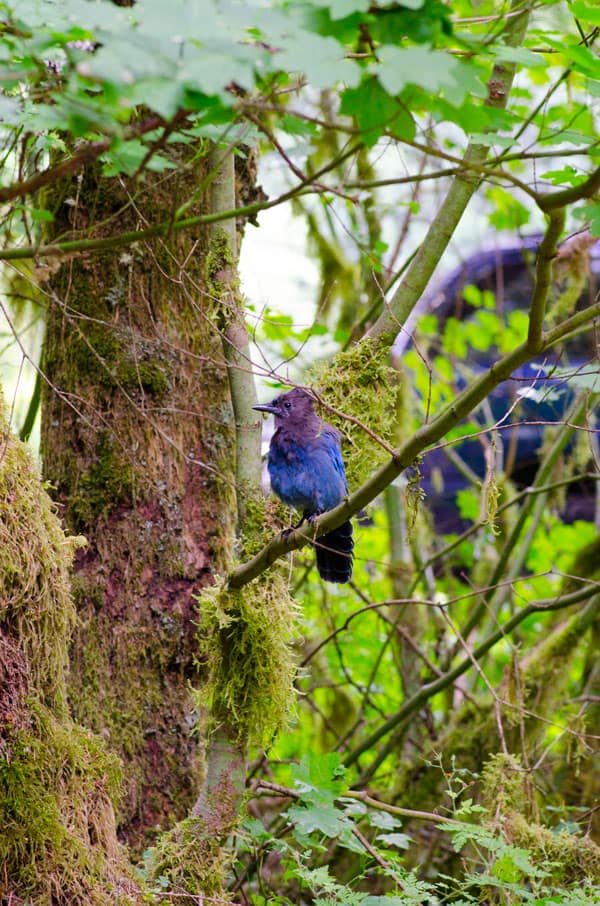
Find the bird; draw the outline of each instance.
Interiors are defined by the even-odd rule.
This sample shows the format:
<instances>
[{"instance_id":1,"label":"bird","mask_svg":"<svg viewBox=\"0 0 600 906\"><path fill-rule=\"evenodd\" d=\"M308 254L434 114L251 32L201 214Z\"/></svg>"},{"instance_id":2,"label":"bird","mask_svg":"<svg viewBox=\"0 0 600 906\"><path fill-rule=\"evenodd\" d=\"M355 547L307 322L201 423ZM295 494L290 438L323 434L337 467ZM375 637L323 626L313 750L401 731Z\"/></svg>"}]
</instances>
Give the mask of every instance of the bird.
<instances>
[{"instance_id":1,"label":"bird","mask_svg":"<svg viewBox=\"0 0 600 906\"><path fill-rule=\"evenodd\" d=\"M271 440L268 456L268 468L272 490L281 500L301 513L303 519L313 520L319 515L334 508L346 497L348 490L340 443L342 434L314 412L313 397L303 388L295 388L279 396L270 403L254 406L254 410L274 414L275 430ZM335 583L345 583L351 581L354 546L351 521L348 521L320 538L316 544L316 559L318 572L323 580Z\"/></svg>"}]
</instances>

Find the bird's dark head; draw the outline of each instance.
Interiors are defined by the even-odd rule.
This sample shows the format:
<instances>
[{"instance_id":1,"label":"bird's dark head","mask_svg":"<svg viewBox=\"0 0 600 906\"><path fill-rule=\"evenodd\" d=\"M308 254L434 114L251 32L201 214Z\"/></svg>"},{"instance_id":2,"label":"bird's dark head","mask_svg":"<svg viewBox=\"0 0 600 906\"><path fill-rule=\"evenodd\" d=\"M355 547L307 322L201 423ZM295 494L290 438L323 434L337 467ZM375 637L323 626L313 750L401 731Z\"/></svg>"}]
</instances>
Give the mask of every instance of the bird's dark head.
<instances>
[{"instance_id":1,"label":"bird's dark head","mask_svg":"<svg viewBox=\"0 0 600 906\"><path fill-rule=\"evenodd\" d=\"M275 418L276 426L279 426L289 420L296 422L307 418L314 417L313 402L311 395L301 388L294 388L294 389L277 397L270 404L259 405L252 407L256 410L273 414Z\"/></svg>"}]
</instances>

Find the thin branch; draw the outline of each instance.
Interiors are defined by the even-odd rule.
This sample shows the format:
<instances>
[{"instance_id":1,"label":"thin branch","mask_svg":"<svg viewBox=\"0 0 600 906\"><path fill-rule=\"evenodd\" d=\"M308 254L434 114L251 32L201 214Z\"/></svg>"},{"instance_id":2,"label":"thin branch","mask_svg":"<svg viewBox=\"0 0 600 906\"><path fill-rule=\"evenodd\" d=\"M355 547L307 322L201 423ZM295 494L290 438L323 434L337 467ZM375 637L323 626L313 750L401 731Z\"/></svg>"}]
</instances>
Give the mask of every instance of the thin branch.
<instances>
[{"instance_id":1,"label":"thin branch","mask_svg":"<svg viewBox=\"0 0 600 906\"><path fill-rule=\"evenodd\" d=\"M403 703L400 709L365 739L344 761L347 766L353 764L362 754L370 749L383 737L418 710L432 697L452 684L472 666L472 658L479 660L492 648L530 615L534 613L564 609L597 595L597 583L591 583L569 594L531 602L517 612L476 647L473 649L472 656L466 657L455 666L441 676L422 686L419 692Z\"/></svg>"},{"instance_id":2,"label":"thin branch","mask_svg":"<svg viewBox=\"0 0 600 906\"><path fill-rule=\"evenodd\" d=\"M549 224L538 250L536 261L536 278L529 315L528 342L533 352L537 352L541 348L543 340L543 325L547 301L552 281L552 273L553 263L557 253L557 246L565 225L565 211L563 207L549 213Z\"/></svg>"},{"instance_id":3,"label":"thin branch","mask_svg":"<svg viewBox=\"0 0 600 906\"><path fill-rule=\"evenodd\" d=\"M306 191L312 191L322 194L324 190L320 188L310 189L316 178L338 166L341 162L355 153L361 147L360 143L352 146L334 160L329 162L316 173L286 192L269 201L256 202L226 211L222 211L173 221L162 222L146 229L128 231L115 236L98 239L87 239L69 240L59 243L36 246L32 245L0 250L0 260L21 260L40 257L53 257L69 255L78 252L100 251L130 245L136 242L157 237L163 237L174 232L203 224L208 225L231 219L255 214L281 204Z\"/></svg>"},{"instance_id":4,"label":"thin branch","mask_svg":"<svg viewBox=\"0 0 600 906\"><path fill-rule=\"evenodd\" d=\"M458 395L453 403L449 405L433 420L419 429L356 491L341 504L321 516L310 526L304 523L286 535L277 536L250 560L240 566L230 574L229 583L232 588L239 588L256 578L280 557L309 543L324 534L338 527L370 503L427 448L439 440L452 428L462 421L499 384L530 359L532 354L529 344L525 342L495 362L488 371L476 379ZM562 337L576 327L590 323L600 316L600 301L594 305L576 314L546 334L544 345L537 353L548 350L561 341Z\"/></svg>"},{"instance_id":5,"label":"thin branch","mask_svg":"<svg viewBox=\"0 0 600 906\"><path fill-rule=\"evenodd\" d=\"M114 135L109 138L100 141L85 143L73 156L66 160L15 184L0 188L0 204L13 199L30 195L48 185L71 175L79 169L94 161L111 147L114 140ZM142 123L127 130L124 137L125 140L144 135L158 128L163 127L171 130L185 120L190 113L185 110L179 110L170 121L157 115L150 117Z\"/></svg>"},{"instance_id":6,"label":"thin branch","mask_svg":"<svg viewBox=\"0 0 600 906\"><path fill-rule=\"evenodd\" d=\"M389 344L398 332L400 326L404 324L424 291L456 228L470 200L478 188L480 181L472 172L455 178L423 242L397 290L367 335L379 342ZM510 64L496 63L488 84L489 95L485 105L499 108L506 106L516 67ZM511 46L518 46L522 43L529 17L531 3L523 4L522 0L512 0L510 13L514 14L514 19L506 20L505 43ZM471 164L484 165L489 152L489 145L471 141L466 150L463 160L466 171Z\"/></svg>"}]
</instances>

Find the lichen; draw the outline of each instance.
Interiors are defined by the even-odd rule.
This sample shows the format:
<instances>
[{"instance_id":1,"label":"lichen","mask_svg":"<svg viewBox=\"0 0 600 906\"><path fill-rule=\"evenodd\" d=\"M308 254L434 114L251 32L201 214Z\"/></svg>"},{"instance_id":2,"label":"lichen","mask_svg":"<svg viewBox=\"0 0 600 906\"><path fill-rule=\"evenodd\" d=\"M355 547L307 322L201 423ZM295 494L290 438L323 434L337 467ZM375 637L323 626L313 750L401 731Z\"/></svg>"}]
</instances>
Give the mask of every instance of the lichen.
<instances>
[{"instance_id":1,"label":"lichen","mask_svg":"<svg viewBox=\"0 0 600 906\"><path fill-rule=\"evenodd\" d=\"M215 228L212 232L208 248L204 260L204 273L207 290L216 304L221 302L224 289L228 291L232 289L230 278L234 276L235 260L231 250L231 240L227 233L221 228Z\"/></svg>"},{"instance_id":2,"label":"lichen","mask_svg":"<svg viewBox=\"0 0 600 906\"><path fill-rule=\"evenodd\" d=\"M208 684L200 693L202 701L210 700L212 715L227 715L228 723L237 733L239 738L258 745L269 745L275 733L286 723L295 698L293 686L296 668L290 644L294 631L296 607L290 595L285 577L274 571L237 590L227 589L222 581L204 590L197 598L201 620L198 634L199 657L208 671Z\"/></svg>"}]
</instances>

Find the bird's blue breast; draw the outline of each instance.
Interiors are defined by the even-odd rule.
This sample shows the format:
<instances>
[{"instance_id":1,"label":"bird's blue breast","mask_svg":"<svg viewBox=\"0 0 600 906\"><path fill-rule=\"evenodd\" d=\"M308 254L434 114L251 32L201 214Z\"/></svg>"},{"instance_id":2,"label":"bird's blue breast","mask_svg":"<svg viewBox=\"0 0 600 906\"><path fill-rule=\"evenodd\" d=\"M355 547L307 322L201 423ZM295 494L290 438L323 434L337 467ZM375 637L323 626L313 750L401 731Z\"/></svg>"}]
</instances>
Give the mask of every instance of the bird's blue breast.
<instances>
[{"instance_id":1,"label":"bird's blue breast","mask_svg":"<svg viewBox=\"0 0 600 906\"><path fill-rule=\"evenodd\" d=\"M324 431L315 437L299 439L288 436L279 430L273 437L269 451L268 468L272 487L275 493L287 504L302 512L306 516L327 511L338 505L343 499L347 491L343 463L337 439L331 432Z\"/></svg>"}]
</instances>

